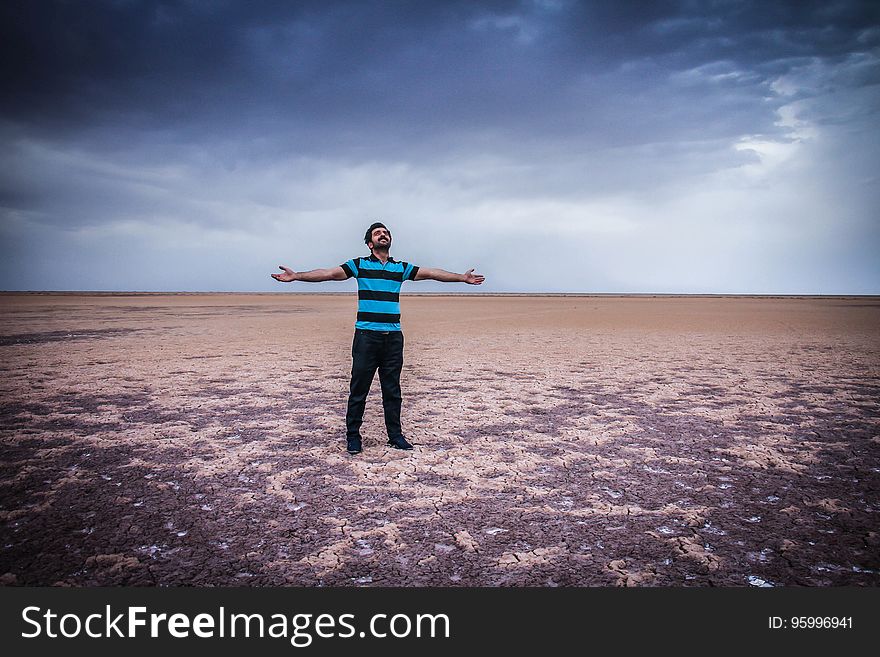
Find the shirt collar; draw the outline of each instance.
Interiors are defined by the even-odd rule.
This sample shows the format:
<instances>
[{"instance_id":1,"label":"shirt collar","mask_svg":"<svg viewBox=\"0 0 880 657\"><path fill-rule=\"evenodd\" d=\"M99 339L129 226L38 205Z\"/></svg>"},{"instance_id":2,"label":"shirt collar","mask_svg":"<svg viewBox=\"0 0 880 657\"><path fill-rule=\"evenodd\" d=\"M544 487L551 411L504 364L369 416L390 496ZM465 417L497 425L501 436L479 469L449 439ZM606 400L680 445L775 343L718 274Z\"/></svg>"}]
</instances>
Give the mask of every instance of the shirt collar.
<instances>
[{"instance_id":1,"label":"shirt collar","mask_svg":"<svg viewBox=\"0 0 880 657\"><path fill-rule=\"evenodd\" d=\"M382 262L371 252L370 256L366 259L376 262ZM396 261L389 254L389 257L387 261L389 263L395 263Z\"/></svg>"}]
</instances>

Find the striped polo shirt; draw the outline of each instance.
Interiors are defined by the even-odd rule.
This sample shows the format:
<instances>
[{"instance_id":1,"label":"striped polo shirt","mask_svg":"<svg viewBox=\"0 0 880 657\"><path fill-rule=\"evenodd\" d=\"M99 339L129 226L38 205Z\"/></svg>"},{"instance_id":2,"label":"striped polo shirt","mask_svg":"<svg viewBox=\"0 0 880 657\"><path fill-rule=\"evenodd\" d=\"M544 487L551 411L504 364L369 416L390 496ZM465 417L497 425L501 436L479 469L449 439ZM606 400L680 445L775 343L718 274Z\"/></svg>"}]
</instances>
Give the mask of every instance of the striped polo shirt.
<instances>
[{"instance_id":1,"label":"striped polo shirt","mask_svg":"<svg viewBox=\"0 0 880 657\"><path fill-rule=\"evenodd\" d=\"M405 262L399 262L390 257L384 265L377 257L372 254L368 257L359 257L348 261L341 265L348 278L355 277L358 282L358 310L355 328L376 331L401 331L400 317L399 294L403 281L414 280L420 268Z\"/></svg>"}]
</instances>

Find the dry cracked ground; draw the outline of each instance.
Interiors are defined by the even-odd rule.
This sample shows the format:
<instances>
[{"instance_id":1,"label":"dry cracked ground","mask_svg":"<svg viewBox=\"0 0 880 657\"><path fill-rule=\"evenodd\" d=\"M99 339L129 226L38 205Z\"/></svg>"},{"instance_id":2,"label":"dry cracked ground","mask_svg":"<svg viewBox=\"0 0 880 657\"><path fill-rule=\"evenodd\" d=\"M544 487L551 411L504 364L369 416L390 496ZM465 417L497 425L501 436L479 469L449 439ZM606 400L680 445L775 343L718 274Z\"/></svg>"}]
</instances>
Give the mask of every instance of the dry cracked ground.
<instances>
[{"instance_id":1,"label":"dry cracked ground","mask_svg":"<svg viewBox=\"0 0 880 657\"><path fill-rule=\"evenodd\" d=\"M591 586L825 586L880 584L880 298L403 297L405 337L404 424L416 450L404 453L385 447L377 381L368 402L363 455L345 454L343 432L355 299L353 295L6 295L0 296L0 445L0 582L6 585Z\"/></svg>"}]
</instances>

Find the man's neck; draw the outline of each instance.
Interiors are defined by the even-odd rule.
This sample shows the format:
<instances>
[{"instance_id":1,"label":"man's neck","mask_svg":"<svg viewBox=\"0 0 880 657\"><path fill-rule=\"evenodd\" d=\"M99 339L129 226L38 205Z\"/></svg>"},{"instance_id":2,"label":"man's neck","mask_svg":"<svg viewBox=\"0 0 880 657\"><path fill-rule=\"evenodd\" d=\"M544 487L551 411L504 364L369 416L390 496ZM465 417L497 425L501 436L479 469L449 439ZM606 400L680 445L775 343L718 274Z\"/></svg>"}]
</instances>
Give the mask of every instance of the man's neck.
<instances>
[{"instance_id":1,"label":"man's neck","mask_svg":"<svg viewBox=\"0 0 880 657\"><path fill-rule=\"evenodd\" d=\"M386 264L389 258L389 252L387 249L383 250L377 249L373 249L372 254L377 258L384 264Z\"/></svg>"}]
</instances>

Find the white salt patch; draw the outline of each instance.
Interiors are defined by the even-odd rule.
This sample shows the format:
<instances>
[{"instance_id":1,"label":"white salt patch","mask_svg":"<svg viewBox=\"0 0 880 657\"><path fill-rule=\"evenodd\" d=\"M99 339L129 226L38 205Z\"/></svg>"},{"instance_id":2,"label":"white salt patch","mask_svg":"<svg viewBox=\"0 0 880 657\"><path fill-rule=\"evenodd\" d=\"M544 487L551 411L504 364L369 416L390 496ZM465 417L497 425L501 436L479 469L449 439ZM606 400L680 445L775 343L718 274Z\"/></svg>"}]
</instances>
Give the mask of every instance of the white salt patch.
<instances>
[{"instance_id":1,"label":"white salt patch","mask_svg":"<svg viewBox=\"0 0 880 657\"><path fill-rule=\"evenodd\" d=\"M752 586L761 587L773 587L773 584L761 578L756 576L750 575L747 579L749 584Z\"/></svg>"},{"instance_id":2,"label":"white salt patch","mask_svg":"<svg viewBox=\"0 0 880 657\"><path fill-rule=\"evenodd\" d=\"M861 573L874 574L878 574L880 571L869 569L864 569L858 566L852 566L852 571L854 572Z\"/></svg>"},{"instance_id":3,"label":"white salt patch","mask_svg":"<svg viewBox=\"0 0 880 657\"><path fill-rule=\"evenodd\" d=\"M139 551L147 554L150 558L155 559L157 554L160 554L163 549L156 545L151 545L149 546L142 546L138 549ZM165 545L161 547L166 547Z\"/></svg>"}]
</instances>

